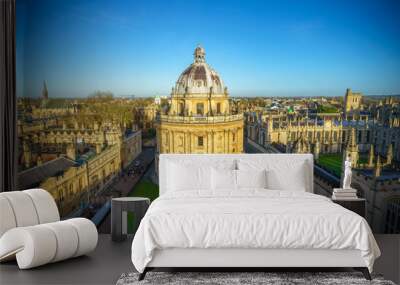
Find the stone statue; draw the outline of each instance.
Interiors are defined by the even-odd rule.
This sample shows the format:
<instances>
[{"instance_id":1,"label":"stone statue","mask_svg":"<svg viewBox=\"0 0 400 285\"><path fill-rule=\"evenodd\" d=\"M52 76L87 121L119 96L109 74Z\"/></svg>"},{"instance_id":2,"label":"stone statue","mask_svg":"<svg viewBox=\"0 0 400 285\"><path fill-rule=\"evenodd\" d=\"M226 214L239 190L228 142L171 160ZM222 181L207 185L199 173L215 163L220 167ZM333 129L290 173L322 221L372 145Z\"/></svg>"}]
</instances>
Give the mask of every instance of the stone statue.
<instances>
[{"instance_id":1,"label":"stone statue","mask_svg":"<svg viewBox=\"0 0 400 285\"><path fill-rule=\"evenodd\" d=\"M351 185L352 171L351 169L352 163L349 156L348 156L345 162L344 178L343 181L343 189L351 189Z\"/></svg>"}]
</instances>

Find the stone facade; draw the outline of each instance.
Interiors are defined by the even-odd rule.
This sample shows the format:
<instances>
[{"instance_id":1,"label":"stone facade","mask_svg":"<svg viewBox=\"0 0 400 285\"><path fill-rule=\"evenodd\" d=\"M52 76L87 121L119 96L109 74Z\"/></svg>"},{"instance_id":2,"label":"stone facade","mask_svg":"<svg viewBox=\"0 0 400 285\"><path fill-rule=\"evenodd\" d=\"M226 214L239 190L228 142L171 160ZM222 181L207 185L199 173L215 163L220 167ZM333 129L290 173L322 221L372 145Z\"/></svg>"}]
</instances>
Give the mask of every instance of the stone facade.
<instances>
[{"instance_id":1,"label":"stone facade","mask_svg":"<svg viewBox=\"0 0 400 285\"><path fill-rule=\"evenodd\" d=\"M246 136L266 149L274 149L281 152L294 153L313 153L317 162L319 154L330 153L335 153L343 155L343 162L345 157L350 156L353 163L353 177L351 186L356 189L359 197L364 197L367 201L367 220L375 233L400 233L400 104L392 98L388 98L379 102L374 101L367 104L361 104L361 93L353 93L348 88L345 98L342 112L326 114L316 113L312 114L309 110L301 110L304 112L289 112L285 110L258 109L249 111L245 114L246 130ZM314 192L323 195L330 197L334 187L340 187L342 175L334 174L316 163L314 170Z\"/></svg>"},{"instance_id":2,"label":"stone facade","mask_svg":"<svg viewBox=\"0 0 400 285\"><path fill-rule=\"evenodd\" d=\"M124 140L122 145L121 152L122 168L126 168L142 151L142 135L141 131L137 131L127 135Z\"/></svg>"},{"instance_id":3,"label":"stone facade","mask_svg":"<svg viewBox=\"0 0 400 285\"><path fill-rule=\"evenodd\" d=\"M346 129L337 120L340 114L319 114L313 119L296 116L290 116L285 112L271 112L273 113L260 114L254 113L246 116L246 125L248 137L262 145L274 144L283 145L288 153L313 153L317 156L321 153L340 153L349 138L349 134Z\"/></svg>"},{"instance_id":4,"label":"stone facade","mask_svg":"<svg viewBox=\"0 0 400 285\"><path fill-rule=\"evenodd\" d=\"M393 153L393 159L400 161L400 126L397 119L393 119L392 124L386 124L374 119L367 121L349 121L341 120L340 115L326 114L317 114L316 118L312 119L308 118L292 118L284 112L274 113L255 113L246 114L246 133L249 138L261 145L276 144L281 145L286 148L286 152L299 153L303 153L308 152L313 153L316 157L321 153L341 153L345 148L351 137L352 130L354 129L355 135L355 139L359 152L368 153L373 145L375 152L386 155L390 147Z\"/></svg>"},{"instance_id":5,"label":"stone facade","mask_svg":"<svg viewBox=\"0 0 400 285\"><path fill-rule=\"evenodd\" d=\"M20 172L19 177L19 188L24 189L38 187L45 189L54 197L62 216L66 215L83 204L87 204L96 194L110 184L119 173L131 163L142 151L142 135L141 131L126 130L122 122L115 119L103 118L98 119L97 114L79 114L79 120L72 115L67 108L56 113L50 108L38 109L42 111L28 113L31 117L40 116L31 120L20 120L18 132L18 136L21 146L19 161Z\"/></svg>"},{"instance_id":6,"label":"stone facade","mask_svg":"<svg viewBox=\"0 0 400 285\"><path fill-rule=\"evenodd\" d=\"M67 214L77 207L81 201L83 202L87 202L89 197L88 194L89 185L88 182L88 173L86 164L79 166L74 166L67 169L63 172L58 175L50 177L44 180L40 183L39 188L46 189L54 198L60 212L61 216L63 216Z\"/></svg>"},{"instance_id":7,"label":"stone facade","mask_svg":"<svg viewBox=\"0 0 400 285\"><path fill-rule=\"evenodd\" d=\"M75 121L68 125L64 120L61 125L47 126L38 129L24 128L22 132L18 134L23 147L23 151L21 159L22 164L27 168L34 166L52 159L51 153L55 153L56 157L64 154L71 159L75 160L77 156L77 152L80 144L91 145L98 153L106 145L112 145L119 144L121 147L124 139L123 131L118 124L106 123L100 124L96 122L83 124L79 124Z\"/></svg>"},{"instance_id":8,"label":"stone facade","mask_svg":"<svg viewBox=\"0 0 400 285\"><path fill-rule=\"evenodd\" d=\"M133 114L134 122L137 126L138 128L142 130L146 130L154 128L154 124L158 107L156 104L151 104L151 105L143 107L135 107L133 110Z\"/></svg>"},{"instance_id":9,"label":"stone facade","mask_svg":"<svg viewBox=\"0 0 400 285\"><path fill-rule=\"evenodd\" d=\"M352 187L358 190L358 195L367 199L367 220L375 233L400 233L400 214L399 207L394 206L400 204L400 172L390 168L382 169L377 169L382 167L378 165L371 169L361 169L355 170L352 181Z\"/></svg>"},{"instance_id":10,"label":"stone facade","mask_svg":"<svg viewBox=\"0 0 400 285\"><path fill-rule=\"evenodd\" d=\"M69 213L81 203L85 203L100 190L117 176L121 169L121 159L119 145L113 145L102 150L96 155L88 155L85 161L65 169L62 173L47 178L40 183L39 187L47 190L54 198L62 215ZM35 172L35 169L30 170Z\"/></svg>"}]
</instances>

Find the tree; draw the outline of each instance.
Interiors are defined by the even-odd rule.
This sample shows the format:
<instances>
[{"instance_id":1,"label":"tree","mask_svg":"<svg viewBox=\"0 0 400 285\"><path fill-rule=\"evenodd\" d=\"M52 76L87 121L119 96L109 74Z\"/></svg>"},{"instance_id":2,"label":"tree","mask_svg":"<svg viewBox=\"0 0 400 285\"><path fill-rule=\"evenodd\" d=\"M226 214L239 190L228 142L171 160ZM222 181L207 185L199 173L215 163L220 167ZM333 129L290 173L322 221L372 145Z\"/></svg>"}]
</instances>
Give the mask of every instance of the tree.
<instances>
[{"instance_id":1,"label":"tree","mask_svg":"<svg viewBox=\"0 0 400 285\"><path fill-rule=\"evenodd\" d=\"M103 91L97 90L90 94L88 97L89 101L91 99L97 100L96 101L100 100L101 101L110 101L114 98L114 94L110 91Z\"/></svg>"}]
</instances>

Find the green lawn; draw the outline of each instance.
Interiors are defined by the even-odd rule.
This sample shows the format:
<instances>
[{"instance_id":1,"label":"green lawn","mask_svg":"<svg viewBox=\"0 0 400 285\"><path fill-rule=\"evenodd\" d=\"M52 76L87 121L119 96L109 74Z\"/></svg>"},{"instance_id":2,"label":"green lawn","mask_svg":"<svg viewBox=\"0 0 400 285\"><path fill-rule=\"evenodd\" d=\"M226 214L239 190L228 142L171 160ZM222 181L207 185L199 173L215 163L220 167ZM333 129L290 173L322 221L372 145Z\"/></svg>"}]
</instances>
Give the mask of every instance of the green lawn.
<instances>
[{"instance_id":1,"label":"green lawn","mask_svg":"<svg viewBox=\"0 0 400 285\"><path fill-rule=\"evenodd\" d=\"M317 112L320 113L337 113L338 111L339 110L335 107L331 105L319 105L317 108Z\"/></svg>"},{"instance_id":2,"label":"green lawn","mask_svg":"<svg viewBox=\"0 0 400 285\"><path fill-rule=\"evenodd\" d=\"M137 183L134 189L130 192L128 196L133 197L131 196L138 197L146 197L150 199L152 201L158 197L159 195L159 189L158 185L155 184L149 180L145 179L143 179L138 183Z\"/></svg>"},{"instance_id":3,"label":"green lawn","mask_svg":"<svg viewBox=\"0 0 400 285\"><path fill-rule=\"evenodd\" d=\"M360 155L359 160L358 158L358 163L363 164L367 164L369 160L369 159L367 155Z\"/></svg>"},{"instance_id":4,"label":"green lawn","mask_svg":"<svg viewBox=\"0 0 400 285\"><path fill-rule=\"evenodd\" d=\"M342 154L319 154L318 164L331 171L338 177L342 176L341 175L342 159Z\"/></svg>"},{"instance_id":5,"label":"green lawn","mask_svg":"<svg viewBox=\"0 0 400 285\"><path fill-rule=\"evenodd\" d=\"M137 183L134 189L130 192L128 196L133 197L131 196L138 197L146 197L150 199L152 201L158 197L159 195L159 186L146 179L142 179L139 183ZM133 233L134 217L133 213L128 212L127 220L128 226L128 233Z\"/></svg>"},{"instance_id":6,"label":"green lawn","mask_svg":"<svg viewBox=\"0 0 400 285\"><path fill-rule=\"evenodd\" d=\"M337 176L340 177L341 175L342 159L343 155L341 153L339 154L320 154L318 161L318 164L331 171ZM364 164L368 163L368 156L366 155L360 155L358 161L359 164Z\"/></svg>"}]
</instances>

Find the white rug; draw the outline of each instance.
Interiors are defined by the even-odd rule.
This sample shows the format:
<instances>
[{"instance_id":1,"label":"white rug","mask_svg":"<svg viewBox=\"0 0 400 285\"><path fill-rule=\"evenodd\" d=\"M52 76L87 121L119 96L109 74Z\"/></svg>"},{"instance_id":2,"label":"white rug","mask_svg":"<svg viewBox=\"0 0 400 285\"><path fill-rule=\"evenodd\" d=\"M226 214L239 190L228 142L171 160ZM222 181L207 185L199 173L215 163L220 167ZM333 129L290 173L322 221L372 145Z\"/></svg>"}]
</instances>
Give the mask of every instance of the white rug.
<instances>
[{"instance_id":1,"label":"white rug","mask_svg":"<svg viewBox=\"0 0 400 285\"><path fill-rule=\"evenodd\" d=\"M168 284L177 285L192 284L235 285L257 284L278 285L318 284L319 285L359 285L357 284L396 285L392 281L384 280L382 276L376 275L372 275L373 281L367 281L360 272L270 272L148 272L144 280L138 281L139 273L132 273L122 274L116 284L119 285L138 285L155 284L159 285Z\"/></svg>"}]
</instances>

